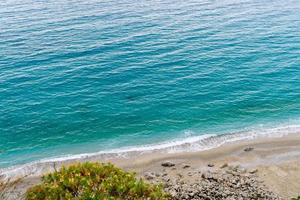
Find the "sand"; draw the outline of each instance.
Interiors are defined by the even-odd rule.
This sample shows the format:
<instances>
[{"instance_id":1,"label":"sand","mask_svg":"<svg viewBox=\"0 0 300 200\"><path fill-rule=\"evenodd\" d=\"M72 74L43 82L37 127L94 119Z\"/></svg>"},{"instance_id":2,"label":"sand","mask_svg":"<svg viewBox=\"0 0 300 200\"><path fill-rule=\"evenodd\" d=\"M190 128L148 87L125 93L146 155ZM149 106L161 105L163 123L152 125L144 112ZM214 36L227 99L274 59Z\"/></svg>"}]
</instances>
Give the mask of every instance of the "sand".
<instances>
[{"instance_id":1,"label":"sand","mask_svg":"<svg viewBox=\"0 0 300 200\"><path fill-rule=\"evenodd\" d=\"M226 163L230 165L238 165L246 169L251 170L257 169L257 176L263 181L266 186L276 193L283 199L290 199L300 195L300 133L274 138L268 137L227 143L216 148L197 152L171 153L173 154L154 152L156 153L147 153L140 155L131 156L123 158L105 159L101 159L97 156L78 160L74 160L52 163L45 163L41 171L36 171L32 174L24 179L10 195L11 199L22 199L22 195L27 188L40 181L40 174L52 171L54 166L58 168L61 165L67 165L74 162L90 160L91 161L109 161L126 170L137 172L137 176L143 176L147 173L151 172L158 173L165 171L165 167L161 166L161 162L170 161L176 165L169 172L172 177L179 173L183 175L182 179L189 181L193 181L193 177L188 175L189 172L195 170L205 170L209 168L208 164L213 165L213 168L218 168ZM188 169L182 167L185 165L191 165ZM251 147L248 152L244 150Z\"/></svg>"}]
</instances>

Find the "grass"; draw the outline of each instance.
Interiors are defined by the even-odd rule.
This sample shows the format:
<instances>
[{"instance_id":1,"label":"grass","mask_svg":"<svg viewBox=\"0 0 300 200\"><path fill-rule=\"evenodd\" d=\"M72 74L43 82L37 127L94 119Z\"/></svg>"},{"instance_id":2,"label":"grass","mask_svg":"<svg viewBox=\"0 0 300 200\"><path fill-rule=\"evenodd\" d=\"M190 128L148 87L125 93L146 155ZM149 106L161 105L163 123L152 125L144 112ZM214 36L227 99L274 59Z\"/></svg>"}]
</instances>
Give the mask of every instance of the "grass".
<instances>
[{"instance_id":1,"label":"grass","mask_svg":"<svg viewBox=\"0 0 300 200\"><path fill-rule=\"evenodd\" d=\"M170 195L164 192L161 185L154 185L144 182L143 179L137 179L134 173L126 172L109 163L108 164L87 162L85 163L80 163L72 165L68 167L63 167L58 171L46 175L42 177L42 183L31 188L26 193L26 200L55 200L59 199L74 200L144 200L164 200L169 199Z\"/></svg>"}]
</instances>

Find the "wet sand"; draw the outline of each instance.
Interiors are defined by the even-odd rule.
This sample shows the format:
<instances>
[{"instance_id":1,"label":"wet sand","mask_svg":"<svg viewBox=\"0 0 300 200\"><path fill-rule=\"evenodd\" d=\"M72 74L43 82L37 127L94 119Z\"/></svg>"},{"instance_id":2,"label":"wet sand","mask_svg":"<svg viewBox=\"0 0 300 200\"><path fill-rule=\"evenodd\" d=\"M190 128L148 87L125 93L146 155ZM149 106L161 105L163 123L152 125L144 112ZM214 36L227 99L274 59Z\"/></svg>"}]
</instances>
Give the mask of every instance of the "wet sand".
<instances>
[{"instance_id":1,"label":"wet sand","mask_svg":"<svg viewBox=\"0 0 300 200\"><path fill-rule=\"evenodd\" d=\"M300 195L300 133L298 134L292 134L275 138L268 137L227 143L219 147L212 149L198 152L176 153L171 154L155 152L121 158L109 159L101 159L97 156L87 158L51 163L47 163L41 164L40 169L24 179L21 183L19 183L16 190L10 195L11 199L22 199L22 195L27 188L40 181L40 174L52 171L62 165L66 165L80 161L109 161L126 170L137 172L137 176L143 176L148 173L161 173L167 169L160 164L168 160L176 165L169 170L170 176L174 176L180 172L182 175L182 179L189 181L194 181L192 176L188 176L189 172L197 170L206 170L212 168L219 168L225 164L233 166L237 165L248 170L257 170L256 174L264 183L264 184L283 199L288 199ZM187 169L182 166L188 165L191 166ZM19 174L20 177L25 174Z\"/></svg>"}]
</instances>

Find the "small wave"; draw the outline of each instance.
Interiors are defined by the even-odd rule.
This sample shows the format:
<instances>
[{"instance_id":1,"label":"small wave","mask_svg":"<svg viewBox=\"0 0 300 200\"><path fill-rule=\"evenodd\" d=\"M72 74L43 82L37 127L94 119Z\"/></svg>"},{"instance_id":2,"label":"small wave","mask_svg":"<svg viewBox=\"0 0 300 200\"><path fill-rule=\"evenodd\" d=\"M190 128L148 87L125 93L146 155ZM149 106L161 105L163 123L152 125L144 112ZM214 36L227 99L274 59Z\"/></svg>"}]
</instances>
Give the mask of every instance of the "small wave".
<instances>
[{"instance_id":1,"label":"small wave","mask_svg":"<svg viewBox=\"0 0 300 200\"><path fill-rule=\"evenodd\" d=\"M95 158L98 160L102 160L125 157L130 157L138 154L157 153L168 153L191 152L208 150L214 148L216 148L227 143L239 141L250 140L260 138L270 137L274 138L296 133L300 132L300 125L287 125L283 126L270 128L262 128L264 127L249 129L246 131L234 132L220 135L212 134L208 134L197 136L190 136L193 134L189 131L185 134L186 138L180 138L176 140L163 142L159 144L131 147L106 151L101 151L93 153L88 153L72 155L68 155L61 157L49 158L33 162L27 164L0 169L0 177L5 178L13 178L31 175L38 176L48 171L52 171L57 163L60 164L67 161L72 162L72 161L87 160Z\"/></svg>"}]
</instances>

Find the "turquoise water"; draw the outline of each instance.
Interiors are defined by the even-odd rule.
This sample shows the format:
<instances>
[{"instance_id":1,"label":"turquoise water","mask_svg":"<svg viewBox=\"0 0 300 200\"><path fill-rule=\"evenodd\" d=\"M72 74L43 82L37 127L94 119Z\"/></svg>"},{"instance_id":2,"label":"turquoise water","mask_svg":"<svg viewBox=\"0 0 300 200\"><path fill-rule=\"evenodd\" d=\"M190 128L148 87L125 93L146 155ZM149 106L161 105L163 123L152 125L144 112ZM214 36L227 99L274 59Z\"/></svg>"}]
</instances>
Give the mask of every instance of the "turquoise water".
<instances>
[{"instance_id":1,"label":"turquoise water","mask_svg":"<svg viewBox=\"0 0 300 200\"><path fill-rule=\"evenodd\" d=\"M144 0L54 0L43 1L23 0L6 0L0 2L0 167L22 164L47 158L132 147L150 146L207 134L226 134L243 131L252 131L281 126L298 128L300 115L300 0L276 0L272 1L260 0L187 0L183 1L167 0L148 1Z\"/></svg>"}]
</instances>

